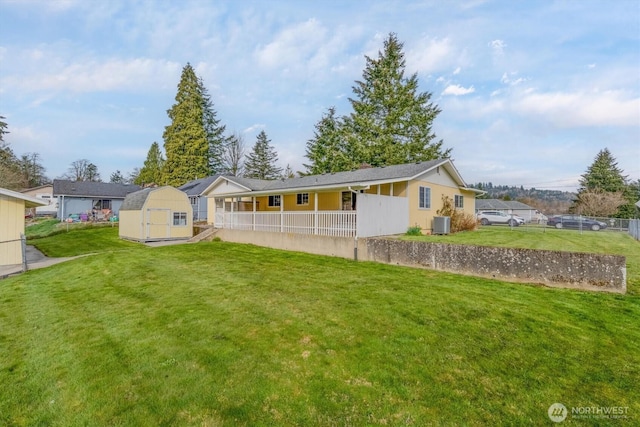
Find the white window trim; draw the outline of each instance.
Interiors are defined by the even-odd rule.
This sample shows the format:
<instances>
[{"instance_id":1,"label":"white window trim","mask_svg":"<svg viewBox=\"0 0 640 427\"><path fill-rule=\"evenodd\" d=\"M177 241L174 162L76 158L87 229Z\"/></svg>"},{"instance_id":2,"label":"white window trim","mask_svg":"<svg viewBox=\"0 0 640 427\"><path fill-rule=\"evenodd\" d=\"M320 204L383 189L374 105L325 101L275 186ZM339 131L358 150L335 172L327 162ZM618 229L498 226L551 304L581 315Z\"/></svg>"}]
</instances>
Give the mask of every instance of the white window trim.
<instances>
[{"instance_id":1,"label":"white window trim","mask_svg":"<svg viewBox=\"0 0 640 427\"><path fill-rule=\"evenodd\" d=\"M301 206L305 205L309 205L309 193L297 193L296 196L296 205ZM298 203L300 197L301 200L302 198L302 203ZM306 196L306 202L305 199L305 194Z\"/></svg>"},{"instance_id":2,"label":"white window trim","mask_svg":"<svg viewBox=\"0 0 640 427\"><path fill-rule=\"evenodd\" d=\"M173 212L173 221L172 223L174 227L184 227L188 226L187 212ZM177 219L178 223L175 223Z\"/></svg>"},{"instance_id":3,"label":"white window trim","mask_svg":"<svg viewBox=\"0 0 640 427\"><path fill-rule=\"evenodd\" d=\"M277 207L281 207L282 201L281 195L272 195L268 196L268 207L273 208ZM273 199L273 204L271 204L271 202ZM276 197L277 199L277 205L276 202Z\"/></svg>"},{"instance_id":4,"label":"white window trim","mask_svg":"<svg viewBox=\"0 0 640 427\"><path fill-rule=\"evenodd\" d=\"M421 210L430 210L431 208L431 187L425 186L419 186L418 203L418 208ZM428 200L424 200L426 201L428 205L427 207L421 206L420 205L420 200L423 190L424 189L428 189Z\"/></svg>"}]
</instances>

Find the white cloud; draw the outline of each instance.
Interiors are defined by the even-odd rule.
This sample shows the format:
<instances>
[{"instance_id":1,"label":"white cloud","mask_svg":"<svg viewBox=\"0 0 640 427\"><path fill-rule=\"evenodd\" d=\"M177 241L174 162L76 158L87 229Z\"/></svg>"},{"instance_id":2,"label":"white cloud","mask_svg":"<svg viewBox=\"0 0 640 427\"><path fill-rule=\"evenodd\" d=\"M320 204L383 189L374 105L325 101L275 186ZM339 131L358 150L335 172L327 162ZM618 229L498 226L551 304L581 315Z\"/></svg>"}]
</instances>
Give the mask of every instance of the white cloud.
<instances>
[{"instance_id":1,"label":"white cloud","mask_svg":"<svg viewBox=\"0 0 640 427\"><path fill-rule=\"evenodd\" d=\"M516 78L516 77L518 73L516 72L508 72L510 73L505 72L501 78L501 82L508 85L514 86L524 82L528 80L527 79L522 77Z\"/></svg>"},{"instance_id":2,"label":"white cloud","mask_svg":"<svg viewBox=\"0 0 640 427\"><path fill-rule=\"evenodd\" d=\"M326 29L318 22L314 18L302 23L296 24L281 31L275 37L273 41L257 49L255 55L260 64L268 68L283 67L287 67L306 60L313 56L324 40Z\"/></svg>"},{"instance_id":3,"label":"white cloud","mask_svg":"<svg viewBox=\"0 0 640 427\"><path fill-rule=\"evenodd\" d=\"M461 67L457 67L453 72L453 75L458 75L461 71Z\"/></svg>"},{"instance_id":4,"label":"white cloud","mask_svg":"<svg viewBox=\"0 0 640 427\"><path fill-rule=\"evenodd\" d=\"M475 92L475 87L474 89L473 85L468 88L465 88L459 85L450 85L445 88L445 89L442 94L445 95L452 95L457 96L469 94Z\"/></svg>"},{"instance_id":5,"label":"white cloud","mask_svg":"<svg viewBox=\"0 0 640 427\"><path fill-rule=\"evenodd\" d=\"M491 48L494 55L503 55L505 49L507 45L506 44L503 40L497 39L488 43L488 46Z\"/></svg>"},{"instance_id":6,"label":"white cloud","mask_svg":"<svg viewBox=\"0 0 640 427\"><path fill-rule=\"evenodd\" d=\"M166 85L168 81L175 83L181 69L181 65L174 62L144 58L124 59L107 59L102 61L90 59L60 66L58 58L50 58L36 70L27 72L21 75L10 75L0 80L0 86L23 92L37 92L41 91L56 92L68 91L78 93L129 90L137 91L142 88L155 90Z\"/></svg>"},{"instance_id":7,"label":"white cloud","mask_svg":"<svg viewBox=\"0 0 640 427\"><path fill-rule=\"evenodd\" d=\"M620 126L639 126L640 97L632 98L625 97L623 92L612 91L596 92L559 92L541 93L531 92L514 102L515 109L521 114L538 116L560 127Z\"/></svg>"},{"instance_id":8,"label":"white cloud","mask_svg":"<svg viewBox=\"0 0 640 427\"><path fill-rule=\"evenodd\" d=\"M456 49L452 42L449 38L421 38L412 49L407 50L405 46L405 56L407 63L407 68L415 71L419 73L428 73L440 70L448 69L454 62L458 54Z\"/></svg>"}]
</instances>

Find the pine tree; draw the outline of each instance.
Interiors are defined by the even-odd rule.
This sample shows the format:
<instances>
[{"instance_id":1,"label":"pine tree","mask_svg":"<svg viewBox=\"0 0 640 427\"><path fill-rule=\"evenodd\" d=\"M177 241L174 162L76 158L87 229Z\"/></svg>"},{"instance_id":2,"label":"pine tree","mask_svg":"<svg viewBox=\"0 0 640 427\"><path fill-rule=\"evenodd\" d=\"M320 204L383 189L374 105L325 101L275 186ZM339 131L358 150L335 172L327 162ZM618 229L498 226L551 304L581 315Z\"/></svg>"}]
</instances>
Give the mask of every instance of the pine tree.
<instances>
[{"instance_id":1,"label":"pine tree","mask_svg":"<svg viewBox=\"0 0 640 427\"><path fill-rule=\"evenodd\" d=\"M594 161L588 168L586 173L581 176L579 193L586 190L600 190L610 192L622 191L626 184L627 177L622 175L622 171L617 167L617 163L615 159L607 148L599 152Z\"/></svg>"},{"instance_id":2,"label":"pine tree","mask_svg":"<svg viewBox=\"0 0 640 427\"><path fill-rule=\"evenodd\" d=\"M307 173L311 175L349 170L355 168L357 164L346 143L342 118L337 118L335 107L330 107L327 112L315 126L314 138L307 141L305 155L312 163L303 165L307 168Z\"/></svg>"},{"instance_id":3,"label":"pine tree","mask_svg":"<svg viewBox=\"0 0 640 427\"><path fill-rule=\"evenodd\" d=\"M120 170L116 170L116 172L113 172L110 177L110 183L119 183L123 184L126 181Z\"/></svg>"},{"instance_id":4,"label":"pine tree","mask_svg":"<svg viewBox=\"0 0 640 427\"><path fill-rule=\"evenodd\" d=\"M165 160L159 147L158 143L154 141L149 150L143 167L140 169L138 174L135 178L134 183L138 185L153 184L158 184L162 182L162 177Z\"/></svg>"},{"instance_id":5,"label":"pine tree","mask_svg":"<svg viewBox=\"0 0 640 427\"><path fill-rule=\"evenodd\" d=\"M211 98L202 80L199 78L199 84L202 92L203 104L203 123L209 146L209 175L223 173L224 169L224 159L226 140L224 134L226 126L220 124L220 120L216 118L217 114L214 108Z\"/></svg>"},{"instance_id":6,"label":"pine tree","mask_svg":"<svg viewBox=\"0 0 640 427\"><path fill-rule=\"evenodd\" d=\"M451 149L442 150L443 140L435 141L436 135L432 131L432 123L440 112L437 106L430 103L431 93L418 93L418 84L417 73L408 78L404 76L405 62L402 43L399 42L396 35L391 33L384 43L383 51L379 52L378 59L373 59L366 56L366 67L363 73L363 81L357 81L353 89L355 98L349 98L354 112L344 121L347 128L347 143L354 154L356 163L367 163L373 166L380 166L450 157Z\"/></svg>"},{"instance_id":7,"label":"pine tree","mask_svg":"<svg viewBox=\"0 0 640 427\"><path fill-rule=\"evenodd\" d=\"M165 127L163 135L166 158L163 169L162 182L169 185L178 186L195 179L211 175L210 162L210 136L208 132L211 116L207 112L205 107L208 101L207 96L192 66L188 63L183 69L175 99L176 103L167 112L172 124Z\"/></svg>"},{"instance_id":8,"label":"pine tree","mask_svg":"<svg viewBox=\"0 0 640 427\"><path fill-rule=\"evenodd\" d=\"M270 145L270 141L267 136L264 130L258 134L256 142L251 152L246 156L244 177L268 180L278 179L281 175L283 169L276 166L278 157L274 147Z\"/></svg>"},{"instance_id":9,"label":"pine tree","mask_svg":"<svg viewBox=\"0 0 640 427\"><path fill-rule=\"evenodd\" d=\"M626 199L627 203L623 204L613 216L621 218L631 218L635 215L634 197L632 188L627 182L627 176L624 176L622 170L618 168L616 160L607 147L598 153L594 161L588 168L585 174L581 175L580 186L577 197L571 208L572 211L580 211L580 204L583 194L590 194L595 192L614 193L618 193Z\"/></svg>"}]
</instances>

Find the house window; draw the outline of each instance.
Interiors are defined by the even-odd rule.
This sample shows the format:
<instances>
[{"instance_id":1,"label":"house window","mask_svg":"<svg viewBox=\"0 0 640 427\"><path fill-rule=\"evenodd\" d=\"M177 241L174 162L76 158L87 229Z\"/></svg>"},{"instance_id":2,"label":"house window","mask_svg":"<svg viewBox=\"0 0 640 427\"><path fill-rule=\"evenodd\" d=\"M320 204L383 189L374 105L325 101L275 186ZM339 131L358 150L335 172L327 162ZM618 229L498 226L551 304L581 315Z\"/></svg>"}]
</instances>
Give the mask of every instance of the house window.
<instances>
[{"instance_id":1,"label":"house window","mask_svg":"<svg viewBox=\"0 0 640 427\"><path fill-rule=\"evenodd\" d=\"M187 213L185 212L174 212L173 215L173 225L176 226L186 226L187 224Z\"/></svg>"},{"instance_id":2,"label":"house window","mask_svg":"<svg viewBox=\"0 0 640 427\"><path fill-rule=\"evenodd\" d=\"M428 187L421 187L423 186L419 187L419 208L424 209L429 209L431 208L431 204L430 197L431 199L430 188Z\"/></svg>"},{"instance_id":3,"label":"house window","mask_svg":"<svg viewBox=\"0 0 640 427\"><path fill-rule=\"evenodd\" d=\"M111 200L95 200L94 202L93 209L102 210L107 210L105 209L111 210L112 207Z\"/></svg>"},{"instance_id":4,"label":"house window","mask_svg":"<svg viewBox=\"0 0 640 427\"><path fill-rule=\"evenodd\" d=\"M309 203L309 193L301 193L297 194L297 205L308 205Z\"/></svg>"},{"instance_id":5,"label":"house window","mask_svg":"<svg viewBox=\"0 0 640 427\"><path fill-rule=\"evenodd\" d=\"M281 205L281 196L279 195L273 195L268 197L268 206L271 207L280 207Z\"/></svg>"},{"instance_id":6,"label":"house window","mask_svg":"<svg viewBox=\"0 0 640 427\"><path fill-rule=\"evenodd\" d=\"M464 208L463 200L463 196L461 195L455 195L454 198L455 208L460 208L460 209Z\"/></svg>"},{"instance_id":7,"label":"house window","mask_svg":"<svg viewBox=\"0 0 640 427\"><path fill-rule=\"evenodd\" d=\"M197 201L198 197L196 196L190 196L189 198L191 206L192 205L196 205L197 203Z\"/></svg>"}]
</instances>

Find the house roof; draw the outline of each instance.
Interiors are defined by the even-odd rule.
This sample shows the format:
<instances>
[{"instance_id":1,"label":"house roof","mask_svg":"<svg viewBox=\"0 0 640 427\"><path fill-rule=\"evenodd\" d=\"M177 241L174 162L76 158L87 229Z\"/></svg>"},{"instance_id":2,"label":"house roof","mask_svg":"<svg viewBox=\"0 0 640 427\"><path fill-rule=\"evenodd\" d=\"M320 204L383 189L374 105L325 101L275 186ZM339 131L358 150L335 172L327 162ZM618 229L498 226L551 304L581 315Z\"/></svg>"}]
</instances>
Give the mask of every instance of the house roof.
<instances>
[{"instance_id":1,"label":"house roof","mask_svg":"<svg viewBox=\"0 0 640 427\"><path fill-rule=\"evenodd\" d=\"M53 195L56 196L91 197L112 198L124 198L128 194L140 190L141 186L130 184L109 183L101 182L78 181L62 180L53 180Z\"/></svg>"},{"instance_id":2,"label":"house roof","mask_svg":"<svg viewBox=\"0 0 640 427\"><path fill-rule=\"evenodd\" d=\"M47 206L48 202L21 193L6 189L0 187L0 195L10 198L21 200L25 201L25 208L30 208L40 206Z\"/></svg>"},{"instance_id":3,"label":"house roof","mask_svg":"<svg viewBox=\"0 0 640 427\"><path fill-rule=\"evenodd\" d=\"M516 210L534 210L536 209L521 202L515 201L508 201L497 199L476 199L476 210L509 210L507 209Z\"/></svg>"},{"instance_id":4,"label":"house roof","mask_svg":"<svg viewBox=\"0 0 640 427\"><path fill-rule=\"evenodd\" d=\"M357 169L359 170L313 175L277 180L261 180L229 176L221 176L214 180L204 192L208 193L216 184L225 180L232 182L252 193L272 193L276 191L282 192L343 187L354 187L414 179L437 167L444 167L460 187L467 188L465 183L450 159L440 159L430 161L373 168ZM480 192L479 190L469 189L473 191Z\"/></svg>"},{"instance_id":5,"label":"house roof","mask_svg":"<svg viewBox=\"0 0 640 427\"><path fill-rule=\"evenodd\" d=\"M189 196L197 196L201 195L207 187L217 179L221 175L215 175L203 178L194 180L184 184L177 188L184 192Z\"/></svg>"}]
</instances>

